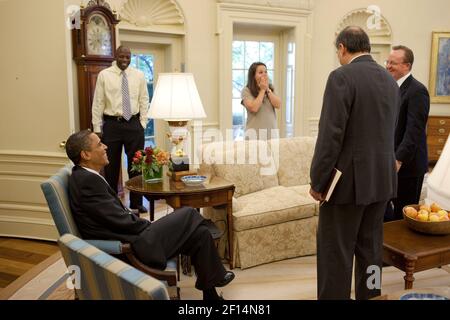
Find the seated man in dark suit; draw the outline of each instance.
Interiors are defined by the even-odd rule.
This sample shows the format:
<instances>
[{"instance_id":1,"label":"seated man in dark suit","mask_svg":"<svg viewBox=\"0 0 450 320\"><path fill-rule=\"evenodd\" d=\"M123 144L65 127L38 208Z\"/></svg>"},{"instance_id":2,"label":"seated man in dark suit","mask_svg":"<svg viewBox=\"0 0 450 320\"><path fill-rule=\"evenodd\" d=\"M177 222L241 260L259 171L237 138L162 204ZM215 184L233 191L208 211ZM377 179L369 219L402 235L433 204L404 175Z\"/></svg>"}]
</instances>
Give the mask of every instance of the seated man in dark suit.
<instances>
[{"instance_id":1,"label":"seated man in dark suit","mask_svg":"<svg viewBox=\"0 0 450 320\"><path fill-rule=\"evenodd\" d=\"M71 208L77 225L83 237L93 239L129 241L138 258L144 263L151 267L162 269L166 267L167 260L180 254L184 254L190 256L197 275L196 288L203 291L203 299L208 300L221 298L217 293L215 288L225 286L234 279L234 273L226 271L220 260L211 235L205 224L205 220L195 209L186 207L176 210L172 213L152 223L147 220L139 218L126 209L113 190L99 173L109 162L106 151L107 147L102 143L97 135L88 130L83 130L70 136L66 144L66 153L75 165L69 180L69 195Z\"/></svg>"}]
</instances>

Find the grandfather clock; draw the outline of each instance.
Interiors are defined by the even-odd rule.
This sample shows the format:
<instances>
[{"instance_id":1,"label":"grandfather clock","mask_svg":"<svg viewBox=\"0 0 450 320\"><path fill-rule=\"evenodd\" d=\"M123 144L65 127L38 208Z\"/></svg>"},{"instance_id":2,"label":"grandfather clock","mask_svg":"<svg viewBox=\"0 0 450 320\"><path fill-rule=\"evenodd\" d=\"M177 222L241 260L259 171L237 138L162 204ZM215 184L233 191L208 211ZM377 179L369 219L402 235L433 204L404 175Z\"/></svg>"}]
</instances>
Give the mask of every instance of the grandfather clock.
<instances>
[{"instance_id":1,"label":"grandfather clock","mask_svg":"<svg viewBox=\"0 0 450 320\"><path fill-rule=\"evenodd\" d=\"M92 128L92 120L91 111L95 88L97 77L100 71L110 66L115 59L114 55L116 46L115 26L120 22L112 12L108 3L103 0L90 0L86 8L80 9L80 29L72 29L72 37L73 57L77 66L79 114L80 129Z\"/></svg>"}]
</instances>

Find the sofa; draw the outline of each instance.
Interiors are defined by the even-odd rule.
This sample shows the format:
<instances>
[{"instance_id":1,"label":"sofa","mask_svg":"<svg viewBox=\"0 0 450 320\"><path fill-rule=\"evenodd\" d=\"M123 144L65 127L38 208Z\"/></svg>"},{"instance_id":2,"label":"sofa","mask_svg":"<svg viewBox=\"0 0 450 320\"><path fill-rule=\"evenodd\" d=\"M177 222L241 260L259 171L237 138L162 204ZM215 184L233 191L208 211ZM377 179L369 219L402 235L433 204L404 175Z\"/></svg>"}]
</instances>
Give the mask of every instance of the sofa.
<instances>
[{"instance_id":1,"label":"sofa","mask_svg":"<svg viewBox=\"0 0 450 320\"><path fill-rule=\"evenodd\" d=\"M316 234L318 218L318 205L309 194L309 171L315 145L315 138L307 137L295 137L275 140L261 141L215 142L203 145L199 156L201 160L199 173L212 177L217 176L234 183L235 189L233 200L233 255L235 266L243 269L262 264L316 253ZM205 217L214 221L223 230L227 229L226 210L221 207L205 208L203 212ZM228 241L226 231L219 245L219 252L223 258L228 255L227 249Z\"/></svg>"}]
</instances>

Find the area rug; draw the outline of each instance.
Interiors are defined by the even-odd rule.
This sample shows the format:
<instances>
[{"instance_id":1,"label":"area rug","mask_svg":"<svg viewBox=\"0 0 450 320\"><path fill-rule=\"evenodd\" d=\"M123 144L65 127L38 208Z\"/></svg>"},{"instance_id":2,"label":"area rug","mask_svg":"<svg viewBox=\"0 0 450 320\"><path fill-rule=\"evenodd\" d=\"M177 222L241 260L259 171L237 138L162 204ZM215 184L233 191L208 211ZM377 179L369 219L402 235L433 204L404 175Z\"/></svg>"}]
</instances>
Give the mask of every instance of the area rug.
<instances>
[{"instance_id":1,"label":"area rug","mask_svg":"<svg viewBox=\"0 0 450 320\"><path fill-rule=\"evenodd\" d=\"M266 264L243 270L238 268L233 270L236 275L235 280L229 285L219 290L227 300L316 300L316 256L305 256ZM74 300L74 291L67 288L66 283L68 276L66 267L60 253L56 253L23 275L0 292L0 300ZM414 289L418 289L434 287L445 287L450 288L450 266L415 273ZM404 273L394 267L384 267L383 271L382 286L382 294L387 295L401 291L404 287ZM201 300L201 292L195 289L195 276L190 277L182 274L180 284L182 300Z\"/></svg>"},{"instance_id":2,"label":"area rug","mask_svg":"<svg viewBox=\"0 0 450 320\"><path fill-rule=\"evenodd\" d=\"M74 292L68 288L66 284L69 274L67 273L67 269L61 254L58 252L48 258L28 271L0 292L0 300L69 300L74 299Z\"/></svg>"}]
</instances>

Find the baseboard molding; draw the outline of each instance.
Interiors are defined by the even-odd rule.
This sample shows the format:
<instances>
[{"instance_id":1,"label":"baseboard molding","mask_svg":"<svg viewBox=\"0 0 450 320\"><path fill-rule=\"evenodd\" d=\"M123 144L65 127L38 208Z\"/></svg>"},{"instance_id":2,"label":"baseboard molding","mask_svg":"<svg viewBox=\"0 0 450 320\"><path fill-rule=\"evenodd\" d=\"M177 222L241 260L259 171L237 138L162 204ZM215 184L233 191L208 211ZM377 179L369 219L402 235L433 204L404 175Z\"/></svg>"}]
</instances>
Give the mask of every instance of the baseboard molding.
<instances>
[{"instance_id":1,"label":"baseboard molding","mask_svg":"<svg viewBox=\"0 0 450 320\"><path fill-rule=\"evenodd\" d=\"M0 236L5 237L11 237L20 238L41 240L52 241L56 241L59 236L56 227L49 222L51 221L44 221L44 223L39 223L27 222L22 219L16 219L16 221L11 221L7 222L3 221L0 224Z\"/></svg>"},{"instance_id":2,"label":"baseboard molding","mask_svg":"<svg viewBox=\"0 0 450 320\"><path fill-rule=\"evenodd\" d=\"M18 150L0 150L0 188L2 191L0 194L0 235L5 236L26 238L48 240L54 241L57 237L57 233L46 202L40 187L41 183L55 173L61 168L68 163L68 159L64 153L52 152L42 152Z\"/></svg>"}]
</instances>

